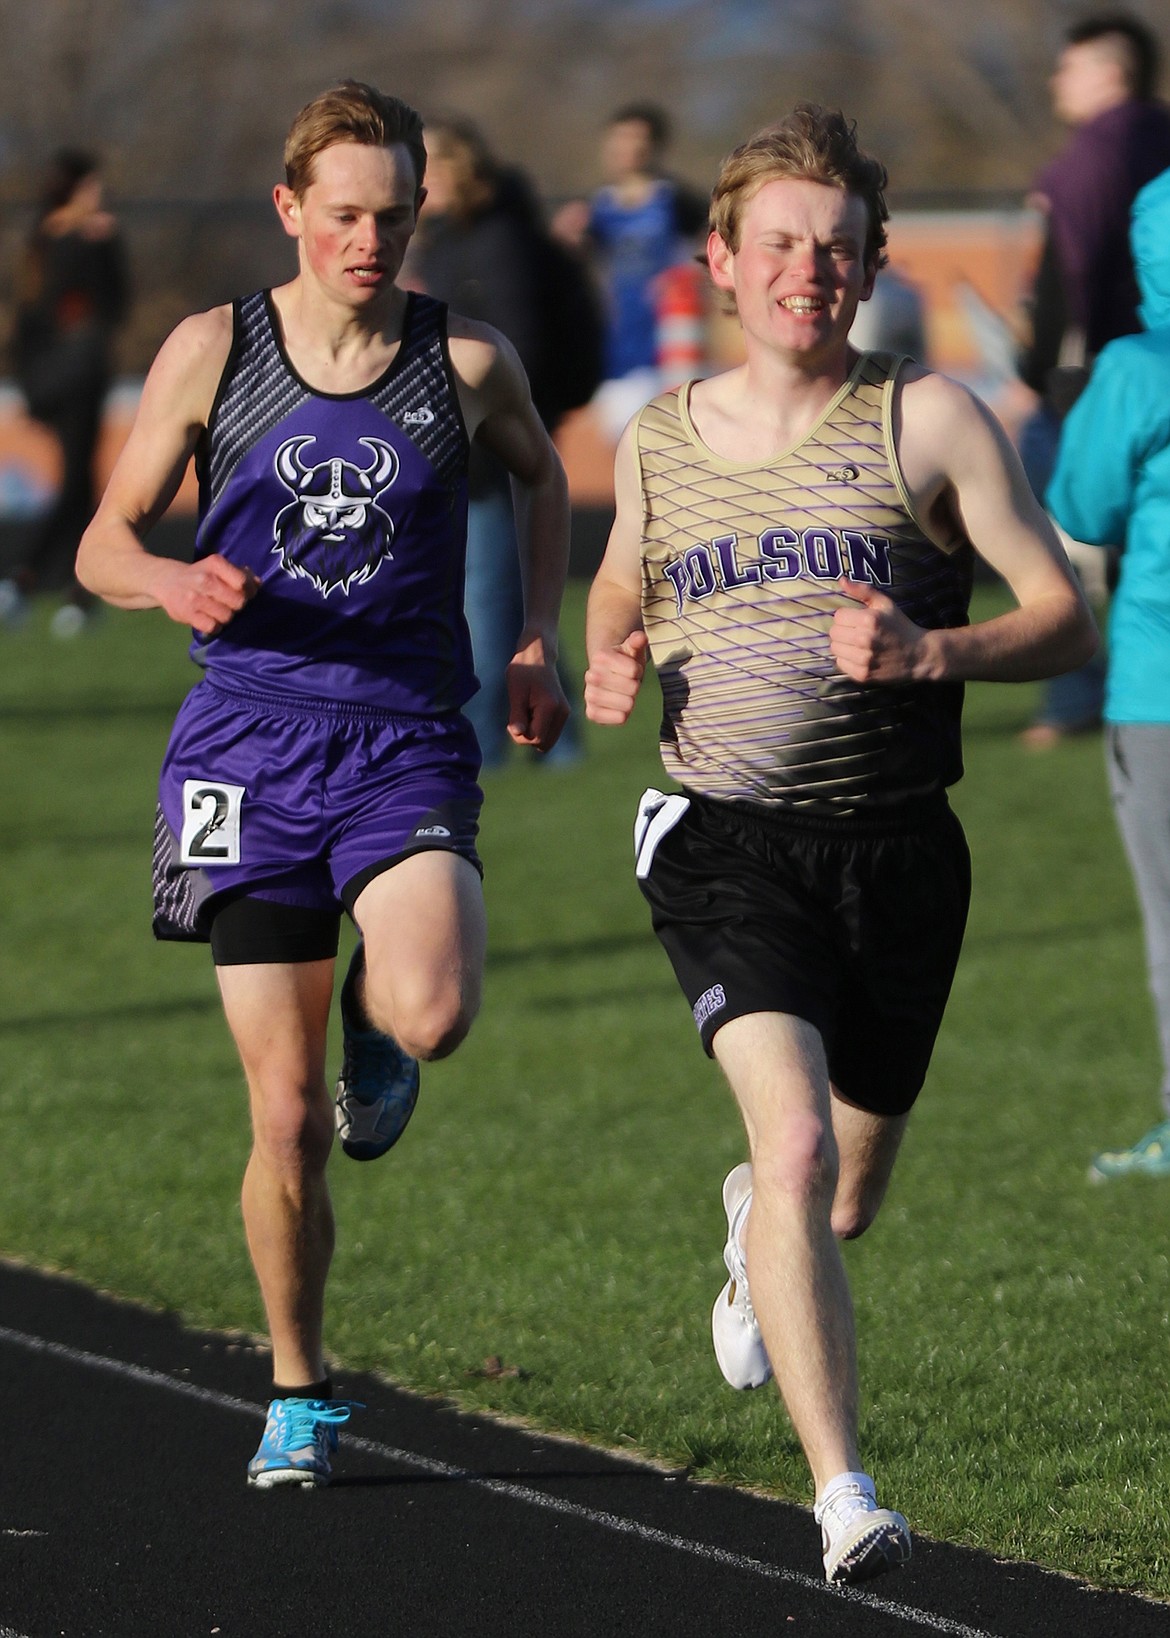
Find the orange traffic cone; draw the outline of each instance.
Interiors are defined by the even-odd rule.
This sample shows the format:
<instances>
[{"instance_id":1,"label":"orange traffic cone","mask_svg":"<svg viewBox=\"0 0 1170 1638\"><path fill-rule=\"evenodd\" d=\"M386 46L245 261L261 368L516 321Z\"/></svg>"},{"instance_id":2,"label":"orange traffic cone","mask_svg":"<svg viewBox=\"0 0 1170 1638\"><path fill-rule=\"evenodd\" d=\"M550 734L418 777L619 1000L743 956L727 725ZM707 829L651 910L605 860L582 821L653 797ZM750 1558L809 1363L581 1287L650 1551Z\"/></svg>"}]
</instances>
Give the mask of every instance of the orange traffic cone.
<instances>
[{"instance_id":1,"label":"orange traffic cone","mask_svg":"<svg viewBox=\"0 0 1170 1638\"><path fill-rule=\"evenodd\" d=\"M706 331L705 290L702 272L697 264L685 263L666 269L656 280L656 336L657 358L663 390L674 387L700 371L706 360Z\"/></svg>"}]
</instances>

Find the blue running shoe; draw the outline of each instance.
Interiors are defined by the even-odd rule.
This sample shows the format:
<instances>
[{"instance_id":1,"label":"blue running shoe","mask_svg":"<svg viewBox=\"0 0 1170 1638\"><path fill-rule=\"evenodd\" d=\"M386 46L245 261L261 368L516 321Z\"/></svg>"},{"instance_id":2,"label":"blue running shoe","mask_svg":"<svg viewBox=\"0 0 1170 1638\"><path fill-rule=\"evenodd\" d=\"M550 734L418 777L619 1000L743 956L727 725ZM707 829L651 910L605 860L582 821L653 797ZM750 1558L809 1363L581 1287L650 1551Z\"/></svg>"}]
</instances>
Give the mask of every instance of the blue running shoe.
<instances>
[{"instance_id":1,"label":"blue running shoe","mask_svg":"<svg viewBox=\"0 0 1170 1638\"><path fill-rule=\"evenodd\" d=\"M358 942L340 996L344 1043L343 1061L335 1093L336 1124L344 1153L358 1161L374 1160L388 1151L400 1139L417 1103L420 1077L418 1062L403 1051L392 1038L373 1028L363 1015L356 994L356 982L364 964L364 944Z\"/></svg>"},{"instance_id":2,"label":"blue running shoe","mask_svg":"<svg viewBox=\"0 0 1170 1638\"><path fill-rule=\"evenodd\" d=\"M248 1484L265 1490L282 1484L323 1485L329 1482L331 1471L329 1457L338 1447L338 1426L348 1420L353 1408L362 1408L350 1402L278 1397L270 1402L264 1434L258 1449L248 1466Z\"/></svg>"}]
</instances>

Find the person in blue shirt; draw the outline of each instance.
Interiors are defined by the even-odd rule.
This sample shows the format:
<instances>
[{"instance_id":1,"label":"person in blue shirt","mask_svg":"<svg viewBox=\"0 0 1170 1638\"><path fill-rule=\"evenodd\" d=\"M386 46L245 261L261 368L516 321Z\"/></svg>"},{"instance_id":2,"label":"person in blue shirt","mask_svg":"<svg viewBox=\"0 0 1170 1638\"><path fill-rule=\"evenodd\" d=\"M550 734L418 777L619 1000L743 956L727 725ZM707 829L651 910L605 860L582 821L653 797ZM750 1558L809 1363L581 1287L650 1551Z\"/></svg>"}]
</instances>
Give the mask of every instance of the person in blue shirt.
<instances>
[{"instance_id":1,"label":"person in blue shirt","mask_svg":"<svg viewBox=\"0 0 1170 1638\"><path fill-rule=\"evenodd\" d=\"M1046 503L1056 520L1075 539L1095 545L1122 545L1120 577L1111 608L1105 710L1108 767L1114 807L1141 904L1150 984L1157 1016L1164 1066L1161 1096L1163 1118L1132 1146L1095 1155L1089 1176L1096 1181L1134 1174L1170 1176L1170 169L1139 191L1132 210L1131 235L1145 331L1112 340L1100 353L1087 386L1066 420Z\"/></svg>"},{"instance_id":2,"label":"person in blue shirt","mask_svg":"<svg viewBox=\"0 0 1170 1638\"><path fill-rule=\"evenodd\" d=\"M664 171L663 160L671 135L666 113L653 104L637 103L617 109L607 123L602 145L602 167L606 180L590 201L584 227L584 245L592 254L606 302L607 320L605 378L595 403L615 442L627 419L659 390L658 279L665 271L687 261L696 247L696 236L706 227L707 201Z\"/></svg>"}]
</instances>

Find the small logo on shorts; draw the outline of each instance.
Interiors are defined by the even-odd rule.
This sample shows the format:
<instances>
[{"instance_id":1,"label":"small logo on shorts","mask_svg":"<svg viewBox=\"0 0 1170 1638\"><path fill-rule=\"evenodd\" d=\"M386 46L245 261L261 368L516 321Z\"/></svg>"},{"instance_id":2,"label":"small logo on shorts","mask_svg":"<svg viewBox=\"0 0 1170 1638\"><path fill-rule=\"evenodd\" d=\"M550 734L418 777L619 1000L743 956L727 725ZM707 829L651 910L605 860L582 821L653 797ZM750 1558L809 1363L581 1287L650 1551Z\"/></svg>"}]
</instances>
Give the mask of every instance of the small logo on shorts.
<instances>
[{"instance_id":1,"label":"small logo on shorts","mask_svg":"<svg viewBox=\"0 0 1170 1638\"><path fill-rule=\"evenodd\" d=\"M417 838L440 837L449 838L452 834L447 827L440 825L429 826L417 828L414 833Z\"/></svg>"},{"instance_id":2,"label":"small logo on shorts","mask_svg":"<svg viewBox=\"0 0 1170 1638\"><path fill-rule=\"evenodd\" d=\"M412 426L429 426L435 419L435 413L428 405L406 412L402 418L403 427Z\"/></svg>"},{"instance_id":3,"label":"small logo on shorts","mask_svg":"<svg viewBox=\"0 0 1170 1638\"><path fill-rule=\"evenodd\" d=\"M840 483L851 483L857 480L860 475L859 469L854 465L848 464L826 470L826 477L829 482Z\"/></svg>"},{"instance_id":4,"label":"small logo on shorts","mask_svg":"<svg viewBox=\"0 0 1170 1638\"><path fill-rule=\"evenodd\" d=\"M726 1005L726 996L722 984L716 984L703 993L695 1004L693 1010L696 1025L700 1030L711 1015Z\"/></svg>"}]
</instances>

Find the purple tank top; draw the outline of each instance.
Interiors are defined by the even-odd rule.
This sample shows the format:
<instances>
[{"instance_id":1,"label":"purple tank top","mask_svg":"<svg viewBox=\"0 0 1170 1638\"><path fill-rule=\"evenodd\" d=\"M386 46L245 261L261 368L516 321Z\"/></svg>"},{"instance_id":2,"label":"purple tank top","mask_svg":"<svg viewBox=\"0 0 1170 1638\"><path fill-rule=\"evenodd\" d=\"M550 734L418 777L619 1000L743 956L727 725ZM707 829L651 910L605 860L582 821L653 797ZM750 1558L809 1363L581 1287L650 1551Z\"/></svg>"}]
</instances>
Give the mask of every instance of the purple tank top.
<instances>
[{"instance_id":1,"label":"purple tank top","mask_svg":"<svg viewBox=\"0 0 1170 1638\"><path fill-rule=\"evenodd\" d=\"M336 395L315 391L299 378L286 355L269 292L259 292L234 303L234 342L196 462L201 486L196 557L217 553L254 573L261 585L254 599L214 638L196 633L191 653L213 679L249 693L355 704L394 713L431 715L458 710L476 689L463 604L466 531L468 441L450 366L444 304L416 294L408 298L400 350L382 378L359 393Z\"/></svg>"}]
</instances>

